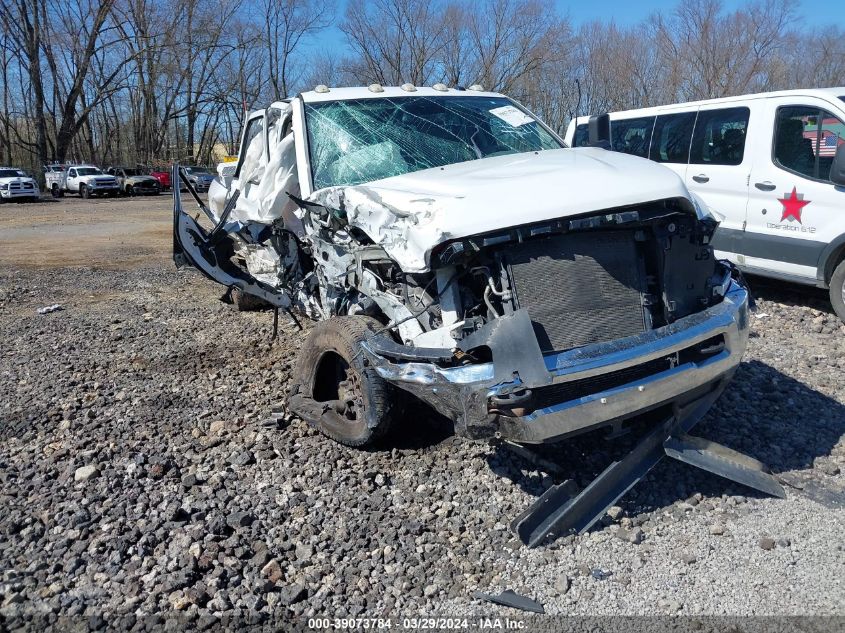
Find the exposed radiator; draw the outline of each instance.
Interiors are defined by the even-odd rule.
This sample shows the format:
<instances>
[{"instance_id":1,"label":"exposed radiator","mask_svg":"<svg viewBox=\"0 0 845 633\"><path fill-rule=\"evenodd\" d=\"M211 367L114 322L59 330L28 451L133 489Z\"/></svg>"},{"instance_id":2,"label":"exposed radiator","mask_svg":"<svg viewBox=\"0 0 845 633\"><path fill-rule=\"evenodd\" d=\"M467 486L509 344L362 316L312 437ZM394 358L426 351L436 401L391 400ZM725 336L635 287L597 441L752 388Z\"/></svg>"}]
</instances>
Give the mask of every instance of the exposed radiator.
<instances>
[{"instance_id":1,"label":"exposed radiator","mask_svg":"<svg viewBox=\"0 0 845 633\"><path fill-rule=\"evenodd\" d=\"M644 331L646 326L643 304L644 278L632 233L623 231L597 231L571 234L532 241L510 247L503 255L509 270L517 305L528 310L542 351L557 351L633 335Z\"/></svg>"}]
</instances>

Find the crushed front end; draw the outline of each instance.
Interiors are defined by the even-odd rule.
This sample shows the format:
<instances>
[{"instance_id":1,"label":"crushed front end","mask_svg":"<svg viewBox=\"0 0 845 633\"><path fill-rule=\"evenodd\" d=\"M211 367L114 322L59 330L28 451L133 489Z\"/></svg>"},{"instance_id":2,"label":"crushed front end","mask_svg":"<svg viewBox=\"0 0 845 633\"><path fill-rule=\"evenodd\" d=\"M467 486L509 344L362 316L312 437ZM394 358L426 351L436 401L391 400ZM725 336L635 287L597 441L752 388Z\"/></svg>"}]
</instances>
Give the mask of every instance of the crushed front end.
<instances>
[{"instance_id":1,"label":"crushed front end","mask_svg":"<svg viewBox=\"0 0 845 633\"><path fill-rule=\"evenodd\" d=\"M373 337L361 347L384 379L413 394L456 422L456 431L472 437L501 436L522 443L546 443L604 426L617 426L646 411L666 405L684 406L696 400L714 401L732 375L744 352L748 334L748 291L733 277L730 265L714 260L709 241L716 223L689 212L687 200L670 199L646 205L522 227L448 243L433 255L433 266L447 270L440 294L440 320L448 312L462 316L451 325L454 347L411 347L397 344L387 333Z\"/></svg>"}]
</instances>

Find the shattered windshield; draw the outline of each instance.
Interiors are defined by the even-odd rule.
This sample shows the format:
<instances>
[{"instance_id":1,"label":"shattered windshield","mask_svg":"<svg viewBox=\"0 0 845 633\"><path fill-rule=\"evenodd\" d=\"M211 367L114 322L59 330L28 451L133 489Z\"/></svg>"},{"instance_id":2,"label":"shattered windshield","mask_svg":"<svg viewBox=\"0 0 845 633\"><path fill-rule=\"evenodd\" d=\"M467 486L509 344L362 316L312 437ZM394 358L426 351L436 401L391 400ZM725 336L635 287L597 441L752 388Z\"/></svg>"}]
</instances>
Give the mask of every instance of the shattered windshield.
<instances>
[{"instance_id":1,"label":"shattered windshield","mask_svg":"<svg viewBox=\"0 0 845 633\"><path fill-rule=\"evenodd\" d=\"M340 185L353 185L430 168L493 156L558 148L564 146L536 120L510 100L503 97L420 97L376 98L305 104L314 189Z\"/></svg>"}]
</instances>

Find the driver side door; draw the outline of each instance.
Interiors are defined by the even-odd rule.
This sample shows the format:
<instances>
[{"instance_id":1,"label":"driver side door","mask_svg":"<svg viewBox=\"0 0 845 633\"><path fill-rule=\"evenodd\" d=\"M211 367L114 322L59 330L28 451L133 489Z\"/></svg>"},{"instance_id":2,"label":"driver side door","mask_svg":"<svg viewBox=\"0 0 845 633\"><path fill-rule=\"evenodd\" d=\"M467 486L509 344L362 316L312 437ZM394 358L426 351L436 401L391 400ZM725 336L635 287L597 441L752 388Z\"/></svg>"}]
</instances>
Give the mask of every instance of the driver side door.
<instances>
[{"instance_id":1,"label":"driver side door","mask_svg":"<svg viewBox=\"0 0 845 633\"><path fill-rule=\"evenodd\" d=\"M66 185L66 189L70 191L78 191L79 188L78 183L78 175L76 169L72 168L67 171Z\"/></svg>"}]
</instances>

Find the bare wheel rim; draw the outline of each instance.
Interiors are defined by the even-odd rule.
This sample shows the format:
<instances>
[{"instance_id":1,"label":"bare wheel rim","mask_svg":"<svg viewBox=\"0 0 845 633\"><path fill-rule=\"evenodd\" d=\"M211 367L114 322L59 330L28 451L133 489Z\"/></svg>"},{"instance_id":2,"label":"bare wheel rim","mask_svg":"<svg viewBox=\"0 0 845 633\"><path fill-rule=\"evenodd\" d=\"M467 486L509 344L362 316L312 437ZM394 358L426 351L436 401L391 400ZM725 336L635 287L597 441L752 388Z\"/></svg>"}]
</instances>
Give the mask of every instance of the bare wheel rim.
<instances>
[{"instance_id":1,"label":"bare wheel rim","mask_svg":"<svg viewBox=\"0 0 845 633\"><path fill-rule=\"evenodd\" d=\"M363 419L363 398L360 380L357 374L345 361L341 360L337 365L338 384L337 385L338 397L336 410L344 419L350 422L357 422Z\"/></svg>"}]
</instances>

